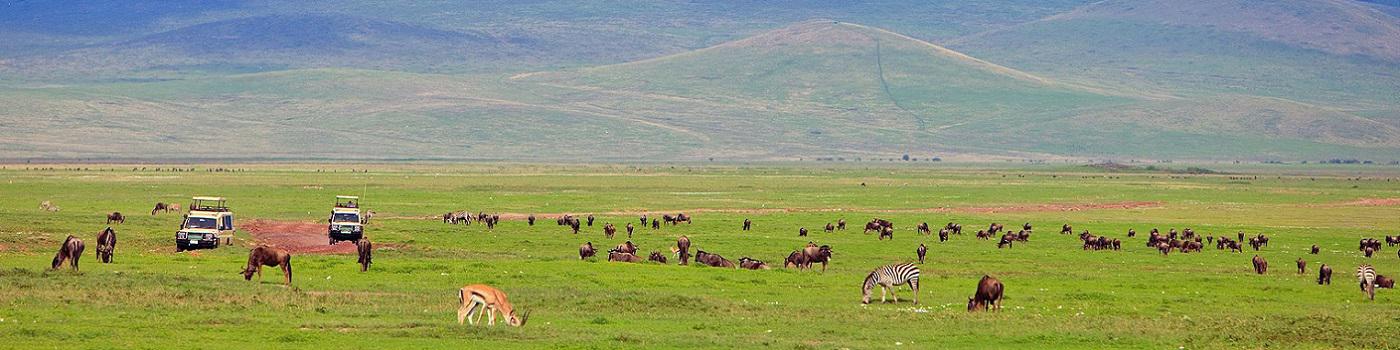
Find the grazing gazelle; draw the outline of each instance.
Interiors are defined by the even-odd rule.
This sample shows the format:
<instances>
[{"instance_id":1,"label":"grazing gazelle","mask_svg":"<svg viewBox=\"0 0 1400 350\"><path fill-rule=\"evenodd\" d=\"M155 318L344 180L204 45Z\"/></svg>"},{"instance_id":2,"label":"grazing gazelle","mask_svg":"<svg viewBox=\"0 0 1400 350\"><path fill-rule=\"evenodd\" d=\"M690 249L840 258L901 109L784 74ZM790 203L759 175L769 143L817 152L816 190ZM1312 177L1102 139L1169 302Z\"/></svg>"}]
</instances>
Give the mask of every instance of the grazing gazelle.
<instances>
[{"instance_id":1,"label":"grazing gazelle","mask_svg":"<svg viewBox=\"0 0 1400 350\"><path fill-rule=\"evenodd\" d=\"M529 317L528 312L517 316L516 311L507 298L505 293L494 287L478 284L464 286L459 290L460 306L458 312L458 320L460 325L465 321L474 325L480 323L481 313L486 313L488 317L488 325L494 326L497 311L506 318L506 323L511 326L523 326ZM473 312L476 312L476 320L471 318Z\"/></svg>"}]
</instances>

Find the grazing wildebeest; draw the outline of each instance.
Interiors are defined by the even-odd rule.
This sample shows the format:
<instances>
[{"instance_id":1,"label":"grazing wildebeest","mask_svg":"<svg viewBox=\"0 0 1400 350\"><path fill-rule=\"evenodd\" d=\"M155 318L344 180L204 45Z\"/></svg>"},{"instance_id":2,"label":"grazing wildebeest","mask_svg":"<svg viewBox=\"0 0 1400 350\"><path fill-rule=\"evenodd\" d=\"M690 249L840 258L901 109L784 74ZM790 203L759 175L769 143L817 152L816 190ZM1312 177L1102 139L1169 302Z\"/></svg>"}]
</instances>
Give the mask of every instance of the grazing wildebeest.
<instances>
[{"instance_id":1,"label":"grazing wildebeest","mask_svg":"<svg viewBox=\"0 0 1400 350\"><path fill-rule=\"evenodd\" d=\"M473 324L479 324L482 312L489 315L487 325L493 326L498 311L505 318L507 325L518 327L523 325L528 321L529 311L517 316L516 310L507 298L505 293L493 287L478 284L465 286L459 290L459 301L458 320L461 325L465 320ZM477 313L476 319L472 321L471 317L473 312Z\"/></svg>"},{"instance_id":2,"label":"grazing wildebeest","mask_svg":"<svg viewBox=\"0 0 1400 350\"><path fill-rule=\"evenodd\" d=\"M684 222L691 225L692 221L691 217L684 213L678 213L676 219L676 223L683 222Z\"/></svg>"},{"instance_id":3,"label":"grazing wildebeest","mask_svg":"<svg viewBox=\"0 0 1400 350\"><path fill-rule=\"evenodd\" d=\"M795 250L786 258L784 264L784 268L796 268L801 269L804 263L802 256L802 250Z\"/></svg>"},{"instance_id":4,"label":"grazing wildebeest","mask_svg":"<svg viewBox=\"0 0 1400 350\"><path fill-rule=\"evenodd\" d=\"M593 246L591 242L587 242L579 247L579 252L580 260L584 260L590 257L595 256L596 252L595 248Z\"/></svg>"},{"instance_id":5,"label":"grazing wildebeest","mask_svg":"<svg viewBox=\"0 0 1400 350\"><path fill-rule=\"evenodd\" d=\"M636 254L637 250L637 246L633 244L634 243L629 240L618 245L612 250L615 251L632 254Z\"/></svg>"},{"instance_id":6,"label":"grazing wildebeest","mask_svg":"<svg viewBox=\"0 0 1400 350\"><path fill-rule=\"evenodd\" d=\"M1169 255L1169 254L1172 249L1171 245L1169 243L1165 242L1159 242L1156 244L1156 248L1164 255Z\"/></svg>"},{"instance_id":7,"label":"grazing wildebeest","mask_svg":"<svg viewBox=\"0 0 1400 350\"><path fill-rule=\"evenodd\" d=\"M528 216L527 219L528 226L533 226L536 220L536 217L532 214Z\"/></svg>"},{"instance_id":8,"label":"grazing wildebeest","mask_svg":"<svg viewBox=\"0 0 1400 350\"><path fill-rule=\"evenodd\" d=\"M159 212L168 212L169 210L169 206L165 203L161 202L157 202L154 207L151 211L151 215L155 215Z\"/></svg>"},{"instance_id":9,"label":"grazing wildebeest","mask_svg":"<svg viewBox=\"0 0 1400 350\"><path fill-rule=\"evenodd\" d=\"M640 225L644 227L647 226L647 215L643 214L639 216Z\"/></svg>"},{"instance_id":10,"label":"grazing wildebeest","mask_svg":"<svg viewBox=\"0 0 1400 350\"><path fill-rule=\"evenodd\" d=\"M968 299L968 311L971 312L979 309L991 311L1001 309L1001 301L1003 296L1004 286L998 279L985 275L979 280L975 294Z\"/></svg>"},{"instance_id":11,"label":"grazing wildebeest","mask_svg":"<svg viewBox=\"0 0 1400 350\"><path fill-rule=\"evenodd\" d=\"M261 270L263 266L276 267L280 267L284 274L284 281L286 285L290 285L292 278L292 269L290 261L291 255L289 252L283 249L270 247L265 245L259 245L251 250L244 270L239 272L245 276L245 280L250 280L255 273L261 281Z\"/></svg>"},{"instance_id":12,"label":"grazing wildebeest","mask_svg":"<svg viewBox=\"0 0 1400 350\"><path fill-rule=\"evenodd\" d=\"M1004 247L1011 248L1013 243L1016 239L1016 235L1011 233L1007 233L1002 236L997 244L998 250Z\"/></svg>"},{"instance_id":13,"label":"grazing wildebeest","mask_svg":"<svg viewBox=\"0 0 1400 350\"><path fill-rule=\"evenodd\" d=\"M938 234L939 241L942 242L946 242L949 238L949 230L945 228L946 229L941 229Z\"/></svg>"},{"instance_id":14,"label":"grazing wildebeest","mask_svg":"<svg viewBox=\"0 0 1400 350\"><path fill-rule=\"evenodd\" d=\"M1027 222L1023 224L1023 228L1021 229L1028 231L1032 231L1032 227L1031 223Z\"/></svg>"},{"instance_id":15,"label":"grazing wildebeest","mask_svg":"<svg viewBox=\"0 0 1400 350\"><path fill-rule=\"evenodd\" d=\"M79 271L79 260L85 248L84 241L74 236L70 235L65 238L52 262L51 269L58 270L65 261L69 262L70 268L75 271Z\"/></svg>"},{"instance_id":16,"label":"grazing wildebeest","mask_svg":"<svg viewBox=\"0 0 1400 350\"><path fill-rule=\"evenodd\" d=\"M1072 234L1073 230L1072 226L1068 224L1063 224L1061 234Z\"/></svg>"},{"instance_id":17,"label":"grazing wildebeest","mask_svg":"<svg viewBox=\"0 0 1400 350\"><path fill-rule=\"evenodd\" d=\"M924 264L925 258L927 251L927 247L923 244L921 243L919 247L916 249L916 253L920 264Z\"/></svg>"},{"instance_id":18,"label":"grazing wildebeest","mask_svg":"<svg viewBox=\"0 0 1400 350\"><path fill-rule=\"evenodd\" d=\"M125 219L123 215L119 212L113 212L108 214L106 224L110 225L114 222L120 223L124 224Z\"/></svg>"},{"instance_id":19,"label":"grazing wildebeest","mask_svg":"<svg viewBox=\"0 0 1400 350\"><path fill-rule=\"evenodd\" d=\"M832 255L832 251L830 245L823 245L818 247L810 243L801 250L802 254L803 269L811 269L812 264L819 261L822 265L822 271L824 273Z\"/></svg>"},{"instance_id":20,"label":"grazing wildebeest","mask_svg":"<svg viewBox=\"0 0 1400 350\"><path fill-rule=\"evenodd\" d=\"M743 223L742 227L742 231L747 231L751 230L752 223L751 220L746 218Z\"/></svg>"},{"instance_id":21,"label":"grazing wildebeest","mask_svg":"<svg viewBox=\"0 0 1400 350\"><path fill-rule=\"evenodd\" d=\"M592 227L595 220L595 217L591 214L589 215L588 215L586 219L587 221L587 225L588 227Z\"/></svg>"},{"instance_id":22,"label":"grazing wildebeest","mask_svg":"<svg viewBox=\"0 0 1400 350\"><path fill-rule=\"evenodd\" d=\"M625 226L628 236L629 239L633 237L634 227L630 222Z\"/></svg>"},{"instance_id":23,"label":"grazing wildebeest","mask_svg":"<svg viewBox=\"0 0 1400 350\"><path fill-rule=\"evenodd\" d=\"M117 237L115 231L110 227L108 227L100 232L97 237L97 243L96 256L98 260L104 263L111 263L116 243Z\"/></svg>"},{"instance_id":24,"label":"grazing wildebeest","mask_svg":"<svg viewBox=\"0 0 1400 350\"><path fill-rule=\"evenodd\" d=\"M893 238L893 232L894 232L892 227L884 227L881 231L879 237L878 235L878 240L883 240L888 237L888 238L892 240Z\"/></svg>"},{"instance_id":25,"label":"grazing wildebeest","mask_svg":"<svg viewBox=\"0 0 1400 350\"><path fill-rule=\"evenodd\" d=\"M1028 242L1029 238L1031 234L1031 231L1025 230L1021 230L1020 232L1019 230L1015 236L1015 240L1022 242Z\"/></svg>"},{"instance_id":26,"label":"grazing wildebeest","mask_svg":"<svg viewBox=\"0 0 1400 350\"><path fill-rule=\"evenodd\" d=\"M660 224L658 220L654 218L651 221L651 228L654 229L658 229L660 228Z\"/></svg>"},{"instance_id":27,"label":"grazing wildebeest","mask_svg":"<svg viewBox=\"0 0 1400 350\"><path fill-rule=\"evenodd\" d=\"M673 225L677 224L677 221L675 217L669 214L663 214L662 219L664 223Z\"/></svg>"},{"instance_id":28,"label":"grazing wildebeest","mask_svg":"<svg viewBox=\"0 0 1400 350\"><path fill-rule=\"evenodd\" d=\"M1263 258L1257 255L1255 255L1252 260L1253 268L1254 266L1254 271L1258 274L1265 274L1267 271L1267 261Z\"/></svg>"},{"instance_id":29,"label":"grazing wildebeest","mask_svg":"<svg viewBox=\"0 0 1400 350\"><path fill-rule=\"evenodd\" d=\"M573 233L574 234L578 234L580 230L580 221L576 218L569 223L569 225Z\"/></svg>"},{"instance_id":30,"label":"grazing wildebeest","mask_svg":"<svg viewBox=\"0 0 1400 350\"><path fill-rule=\"evenodd\" d=\"M846 228L846 223L843 217L837 220L837 229L839 230L843 230L843 232Z\"/></svg>"},{"instance_id":31,"label":"grazing wildebeest","mask_svg":"<svg viewBox=\"0 0 1400 350\"><path fill-rule=\"evenodd\" d=\"M738 260L740 261L739 267L743 269L757 270L766 269L770 269L764 262L746 257L742 257Z\"/></svg>"},{"instance_id":32,"label":"grazing wildebeest","mask_svg":"<svg viewBox=\"0 0 1400 350\"><path fill-rule=\"evenodd\" d=\"M1365 257L1370 258L1374 254L1375 250L1374 248L1368 246L1364 248L1363 252Z\"/></svg>"},{"instance_id":33,"label":"grazing wildebeest","mask_svg":"<svg viewBox=\"0 0 1400 350\"><path fill-rule=\"evenodd\" d=\"M702 250L697 250L696 257L696 261L708 266L716 267L736 268L733 263L719 255L706 252Z\"/></svg>"},{"instance_id":34,"label":"grazing wildebeest","mask_svg":"<svg viewBox=\"0 0 1400 350\"><path fill-rule=\"evenodd\" d=\"M991 223L987 231L990 234L994 234L998 233L1003 230L1004 226L1000 224L996 223Z\"/></svg>"},{"instance_id":35,"label":"grazing wildebeest","mask_svg":"<svg viewBox=\"0 0 1400 350\"><path fill-rule=\"evenodd\" d=\"M1394 280L1383 275L1377 275L1375 284L1377 288L1393 289L1395 281Z\"/></svg>"},{"instance_id":36,"label":"grazing wildebeest","mask_svg":"<svg viewBox=\"0 0 1400 350\"><path fill-rule=\"evenodd\" d=\"M662 264L667 264L667 258L662 254L654 250L649 256L648 260L654 262Z\"/></svg>"},{"instance_id":37,"label":"grazing wildebeest","mask_svg":"<svg viewBox=\"0 0 1400 350\"><path fill-rule=\"evenodd\" d=\"M643 261L641 258L632 253L622 252L615 250L609 250L608 261L613 262L620 262L639 263Z\"/></svg>"},{"instance_id":38,"label":"grazing wildebeest","mask_svg":"<svg viewBox=\"0 0 1400 350\"><path fill-rule=\"evenodd\" d=\"M1388 246L1393 246L1397 244L1400 244L1400 236L1392 236L1386 235L1385 240Z\"/></svg>"},{"instance_id":39,"label":"grazing wildebeest","mask_svg":"<svg viewBox=\"0 0 1400 350\"><path fill-rule=\"evenodd\" d=\"M1245 240L1243 231L1238 231L1237 234L1237 241L1240 242L1244 242Z\"/></svg>"},{"instance_id":40,"label":"grazing wildebeest","mask_svg":"<svg viewBox=\"0 0 1400 350\"><path fill-rule=\"evenodd\" d=\"M1136 233L1134 229L1130 229L1127 234L1127 237L1131 238L1135 237Z\"/></svg>"},{"instance_id":41,"label":"grazing wildebeest","mask_svg":"<svg viewBox=\"0 0 1400 350\"><path fill-rule=\"evenodd\" d=\"M931 231L927 222L922 222L916 226L917 232L919 234L931 234Z\"/></svg>"},{"instance_id":42,"label":"grazing wildebeest","mask_svg":"<svg viewBox=\"0 0 1400 350\"><path fill-rule=\"evenodd\" d=\"M835 231L835 227L831 222L827 223L824 229L825 234L826 233L832 233Z\"/></svg>"},{"instance_id":43,"label":"grazing wildebeest","mask_svg":"<svg viewBox=\"0 0 1400 350\"><path fill-rule=\"evenodd\" d=\"M953 222L948 222L943 228L949 230L951 234L961 235L961 231L962 227L961 225Z\"/></svg>"},{"instance_id":44,"label":"grazing wildebeest","mask_svg":"<svg viewBox=\"0 0 1400 350\"><path fill-rule=\"evenodd\" d=\"M616 233L616 229L614 225L610 223L606 223L603 228L605 235L608 239L612 239Z\"/></svg>"},{"instance_id":45,"label":"grazing wildebeest","mask_svg":"<svg viewBox=\"0 0 1400 350\"><path fill-rule=\"evenodd\" d=\"M803 237L807 236L808 232L806 228L805 227L801 227L800 229L799 227L799 237Z\"/></svg>"},{"instance_id":46,"label":"grazing wildebeest","mask_svg":"<svg viewBox=\"0 0 1400 350\"><path fill-rule=\"evenodd\" d=\"M988 240L991 238L992 234L984 230L980 230L975 234L977 239Z\"/></svg>"},{"instance_id":47,"label":"grazing wildebeest","mask_svg":"<svg viewBox=\"0 0 1400 350\"><path fill-rule=\"evenodd\" d=\"M359 240L355 241L358 258L357 263L361 265L361 272L367 271L372 263L373 245L368 237L362 237Z\"/></svg>"},{"instance_id":48,"label":"grazing wildebeest","mask_svg":"<svg viewBox=\"0 0 1400 350\"><path fill-rule=\"evenodd\" d=\"M1296 262L1299 274L1304 274L1306 269L1306 261L1304 260L1300 257Z\"/></svg>"},{"instance_id":49,"label":"grazing wildebeest","mask_svg":"<svg viewBox=\"0 0 1400 350\"><path fill-rule=\"evenodd\" d=\"M690 251L691 242L687 236L681 235L683 236L678 237L675 249L675 252L680 260L680 265L688 265L690 258Z\"/></svg>"},{"instance_id":50,"label":"grazing wildebeest","mask_svg":"<svg viewBox=\"0 0 1400 350\"><path fill-rule=\"evenodd\" d=\"M1320 249L1319 246L1315 245L1312 245L1310 252L1310 254L1319 254Z\"/></svg>"},{"instance_id":51,"label":"grazing wildebeest","mask_svg":"<svg viewBox=\"0 0 1400 350\"><path fill-rule=\"evenodd\" d=\"M1325 284L1330 286L1330 282L1333 270L1328 265L1324 264L1319 267L1319 274L1317 284L1321 285Z\"/></svg>"}]
</instances>

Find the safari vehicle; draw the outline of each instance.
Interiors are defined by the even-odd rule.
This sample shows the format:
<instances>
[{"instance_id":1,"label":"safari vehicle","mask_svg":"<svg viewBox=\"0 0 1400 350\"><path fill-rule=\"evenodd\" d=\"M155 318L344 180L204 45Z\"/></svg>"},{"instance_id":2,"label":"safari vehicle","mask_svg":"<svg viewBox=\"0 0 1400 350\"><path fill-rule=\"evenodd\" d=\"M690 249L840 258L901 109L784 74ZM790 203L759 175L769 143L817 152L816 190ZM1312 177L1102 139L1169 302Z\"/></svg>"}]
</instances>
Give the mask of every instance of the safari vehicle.
<instances>
[{"instance_id":1,"label":"safari vehicle","mask_svg":"<svg viewBox=\"0 0 1400 350\"><path fill-rule=\"evenodd\" d=\"M336 200L329 219L328 220L328 232L329 244L334 244L340 241L357 241L363 237L363 225L361 219L361 213L358 202L359 198L355 196L336 196Z\"/></svg>"},{"instance_id":2,"label":"safari vehicle","mask_svg":"<svg viewBox=\"0 0 1400 350\"><path fill-rule=\"evenodd\" d=\"M193 197L187 213L182 220L180 227L176 234L176 245L177 251L202 248L217 248L222 238L225 244L230 244L235 231L232 213L226 204L226 199L221 197Z\"/></svg>"}]
</instances>

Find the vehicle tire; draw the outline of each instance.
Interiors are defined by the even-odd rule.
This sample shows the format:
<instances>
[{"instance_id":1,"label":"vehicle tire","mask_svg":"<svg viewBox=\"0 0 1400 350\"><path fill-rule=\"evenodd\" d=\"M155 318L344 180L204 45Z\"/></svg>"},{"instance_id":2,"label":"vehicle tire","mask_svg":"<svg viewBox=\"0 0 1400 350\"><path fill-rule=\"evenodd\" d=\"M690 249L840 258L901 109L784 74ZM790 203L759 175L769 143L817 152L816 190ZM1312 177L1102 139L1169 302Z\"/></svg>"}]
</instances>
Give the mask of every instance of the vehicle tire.
<instances>
[{"instance_id":1,"label":"vehicle tire","mask_svg":"<svg viewBox=\"0 0 1400 350\"><path fill-rule=\"evenodd\" d=\"M177 254L178 252L182 252L185 250L184 247L183 247L177 243L176 250Z\"/></svg>"}]
</instances>

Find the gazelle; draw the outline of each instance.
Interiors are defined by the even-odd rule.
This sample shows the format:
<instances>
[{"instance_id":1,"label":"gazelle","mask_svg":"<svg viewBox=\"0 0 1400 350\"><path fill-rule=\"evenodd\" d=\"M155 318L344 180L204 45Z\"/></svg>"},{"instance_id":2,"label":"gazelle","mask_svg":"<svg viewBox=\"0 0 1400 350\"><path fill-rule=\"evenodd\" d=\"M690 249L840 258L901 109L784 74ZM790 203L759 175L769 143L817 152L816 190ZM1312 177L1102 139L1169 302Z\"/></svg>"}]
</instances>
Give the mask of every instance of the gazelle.
<instances>
[{"instance_id":1,"label":"gazelle","mask_svg":"<svg viewBox=\"0 0 1400 350\"><path fill-rule=\"evenodd\" d=\"M458 312L458 320L460 325L465 321L474 325L479 323L483 310L488 316L488 325L494 326L497 311L506 318L506 323L511 326L523 326L528 318L529 314L517 315L512 305L508 300L506 294L498 289L486 285L476 284L463 287L459 290L460 306ZM473 312L476 312L476 320L471 318Z\"/></svg>"}]
</instances>

